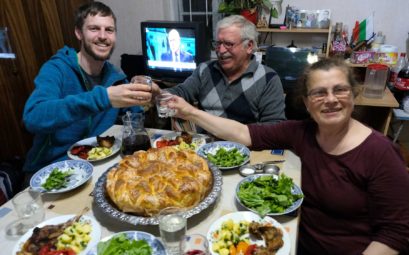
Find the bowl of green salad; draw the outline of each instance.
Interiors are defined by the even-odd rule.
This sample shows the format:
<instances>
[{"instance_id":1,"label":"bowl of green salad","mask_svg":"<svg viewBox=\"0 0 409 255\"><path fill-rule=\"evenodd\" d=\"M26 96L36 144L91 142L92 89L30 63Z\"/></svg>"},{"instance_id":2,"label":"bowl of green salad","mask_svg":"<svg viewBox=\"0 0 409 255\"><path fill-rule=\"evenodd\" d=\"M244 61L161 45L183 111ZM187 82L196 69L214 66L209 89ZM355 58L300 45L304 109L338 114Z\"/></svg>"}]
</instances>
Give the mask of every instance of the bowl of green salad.
<instances>
[{"instance_id":1,"label":"bowl of green salad","mask_svg":"<svg viewBox=\"0 0 409 255\"><path fill-rule=\"evenodd\" d=\"M301 206L304 196L302 190L294 183L292 179L284 174L277 175L273 174L254 174L244 178L237 184L236 189L235 196L238 203L245 208L258 214L263 217L266 216L275 216L288 214L294 211Z\"/></svg>"},{"instance_id":2,"label":"bowl of green salad","mask_svg":"<svg viewBox=\"0 0 409 255\"><path fill-rule=\"evenodd\" d=\"M219 141L208 143L200 147L197 152L198 155L206 159L215 165L221 170L225 170L234 169L248 163L250 159L250 150L244 145L239 143L227 141Z\"/></svg>"}]
</instances>

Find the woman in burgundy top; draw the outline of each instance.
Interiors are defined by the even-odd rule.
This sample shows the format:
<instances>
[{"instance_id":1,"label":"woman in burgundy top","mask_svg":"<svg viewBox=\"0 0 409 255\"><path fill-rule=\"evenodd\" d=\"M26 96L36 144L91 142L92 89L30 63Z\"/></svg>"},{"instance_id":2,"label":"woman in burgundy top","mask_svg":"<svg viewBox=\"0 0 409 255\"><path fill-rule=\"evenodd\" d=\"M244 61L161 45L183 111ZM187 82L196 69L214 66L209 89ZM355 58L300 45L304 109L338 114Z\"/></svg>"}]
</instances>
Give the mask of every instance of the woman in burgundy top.
<instances>
[{"instance_id":1,"label":"woman in burgundy top","mask_svg":"<svg viewBox=\"0 0 409 255\"><path fill-rule=\"evenodd\" d=\"M177 96L169 106L177 109L177 117L192 121L217 137L242 143L257 150L276 148L290 149L300 157L302 164L302 188L305 195L302 211L299 233L299 254L407 254L409 249L409 176L398 148L380 133L368 127L351 117L354 108L355 82L351 69L341 60L333 59L323 59L307 69L300 84L300 94L312 119L301 121L285 121L274 125L258 124L244 125L238 122L214 116L193 107Z\"/></svg>"}]
</instances>

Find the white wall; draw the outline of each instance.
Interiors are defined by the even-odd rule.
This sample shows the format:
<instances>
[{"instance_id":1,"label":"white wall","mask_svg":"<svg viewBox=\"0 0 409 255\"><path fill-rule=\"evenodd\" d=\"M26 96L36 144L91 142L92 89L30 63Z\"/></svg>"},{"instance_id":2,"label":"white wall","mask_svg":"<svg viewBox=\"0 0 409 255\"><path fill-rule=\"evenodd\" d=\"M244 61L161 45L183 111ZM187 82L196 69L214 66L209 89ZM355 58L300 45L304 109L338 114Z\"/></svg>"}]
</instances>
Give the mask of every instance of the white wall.
<instances>
[{"instance_id":1,"label":"white wall","mask_svg":"<svg viewBox=\"0 0 409 255\"><path fill-rule=\"evenodd\" d=\"M356 20L360 21L374 13L374 26L375 32L381 31L386 37L386 43L397 46L400 52L405 51L405 41L408 36L409 28L408 14L409 12L409 0L345 0L341 1L337 0L306 0L302 1L292 0L283 0L283 7L289 5L311 10L318 9L331 9L331 18L333 25L336 22L342 22L348 26L349 32L352 30ZM120 55L124 53L133 54L141 54L140 21L158 19L156 20L175 19L176 0L100 0L112 8L118 19L118 36L116 49L111 59L112 64L119 66L120 60Z\"/></svg>"}]
</instances>

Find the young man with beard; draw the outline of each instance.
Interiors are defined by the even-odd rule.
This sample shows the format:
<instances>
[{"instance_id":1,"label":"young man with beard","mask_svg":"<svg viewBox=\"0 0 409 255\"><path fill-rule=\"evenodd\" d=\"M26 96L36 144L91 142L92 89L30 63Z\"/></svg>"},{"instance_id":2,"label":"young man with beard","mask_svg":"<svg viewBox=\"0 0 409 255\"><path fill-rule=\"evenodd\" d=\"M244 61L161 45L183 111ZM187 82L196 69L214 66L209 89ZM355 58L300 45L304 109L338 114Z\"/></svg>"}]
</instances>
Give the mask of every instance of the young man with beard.
<instances>
[{"instance_id":1,"label":"young man with beard","mask_svg":"<svg viewBox=\"0 0 409 255\"><path fill-rule=\"evenodd\" d=\"M217 55L217 60L210 61L199 65L190 77L180 84L172 88L166 89L171 93L180 96L190 103L197 103L199 108L214 115L231 119L244 123L276 123L285 119L284 107L285 108L283 88L278 74L272 69L257 62L253 54L257 48L257 33L255 25L239 15L233 15L225 18L218 22L216 30L218 39L212 42Z\"/></svg>"},{"instance_id":2,"label":"young man with beard","mask_svg":"<svg viewBox=\"0 0 409 255\"><path fill-rule=\"evenodd\" d=\"M110 8L101 2L91 2L82 6L77 10L75 20L75 35L82 44L79 52L66 46L61 49L48 61L44 64L34 81L35 88L25 105L23 120L28 131L34 134L33 146L27 155L23 171L33 173L52 162L67 159L67 151L72 144L85 138L99 135L115 123L119 115L128 110L135 112L143 112L142 105L151 101L151 89L148 85L136 84L129 84L124 73L113 66L108 61L114 49L116 38L116 17Z\"/></svg>"}]
</instances>

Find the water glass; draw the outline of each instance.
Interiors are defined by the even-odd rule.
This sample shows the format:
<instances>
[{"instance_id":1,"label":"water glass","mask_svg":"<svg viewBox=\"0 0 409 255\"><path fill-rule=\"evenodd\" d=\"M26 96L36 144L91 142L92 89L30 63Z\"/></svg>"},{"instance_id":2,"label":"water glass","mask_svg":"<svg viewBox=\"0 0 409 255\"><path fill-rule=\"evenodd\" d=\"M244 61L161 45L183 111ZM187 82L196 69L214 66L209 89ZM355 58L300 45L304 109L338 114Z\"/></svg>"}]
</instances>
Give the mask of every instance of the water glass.
<instances>
[{"instance_id":1,"label":"water glass","mask_svg":"<svg viewBox=\"0 0 409 255\"><path fill-rule=\"evenodd\" d=\"M209 246L208 241L205 236L204 236L200 234L192 234L190 235L186 235L181 241L180 246L180 250L182 255L208 255L209 253Z\"/></svg>"},{"instance_id":2,"label":"water glass","mask_svg":"<svg viewBox=\"0 0 409 255\"><path fill-rule=\"evenodd\" d=\"M17 214L19 219L9 224L6 228L6 234L9 236L18 236L22 235L28 231L29 229L43 221L45 215L45 211L43 205L42 197L40 192L30 189L26 189L15 195L12 199L12 203Z\"/></svg>"},{"instance_id":3,"label":"water glass","mask_svg":"<svg viewBox=\"0 0 409 255\"><path fill-rule=\"evenodd\" d=\"M170 109L167 105L172 98L174 96L170 93L165 91L163 91L158 95L157 95L155 99L158 115L161 118L171 117L175 115L176 111L174 109Z\"/></svg>"},{"instance_id":4,"label":"water glass","mask_svg":"<svg viewBox=\"0 0 409 255\"><path fill-rule=\"evenodd\" d=\"M186 226L187 220L183 216L183 211L179 208L168 207L160 211L158 216L159 224L160 236L169 254L173 255L177 255L181 254L180 251L180 242L186 233Z\"/></svg>"}]
</instances>

